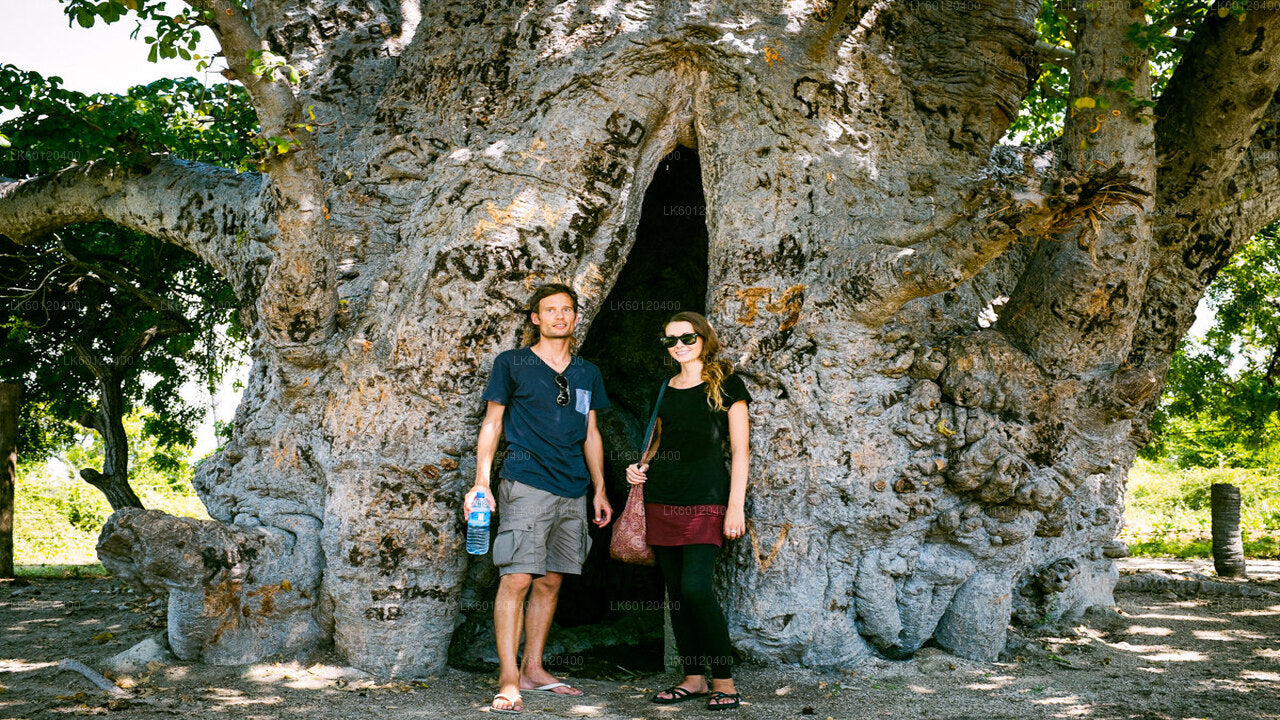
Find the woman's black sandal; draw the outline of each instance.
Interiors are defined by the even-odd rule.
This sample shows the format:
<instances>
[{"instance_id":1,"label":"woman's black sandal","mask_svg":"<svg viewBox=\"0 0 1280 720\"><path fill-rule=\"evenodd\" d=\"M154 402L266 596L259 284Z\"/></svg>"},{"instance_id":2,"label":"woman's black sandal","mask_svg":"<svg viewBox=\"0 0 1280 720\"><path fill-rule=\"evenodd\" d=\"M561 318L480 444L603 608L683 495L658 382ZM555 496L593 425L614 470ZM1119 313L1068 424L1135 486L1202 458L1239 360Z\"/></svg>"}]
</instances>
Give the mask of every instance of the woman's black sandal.
<instances>
[{"instance_id":1,"label":"woman's black sandal","mask_svg":"<svg viewBox=\"0 0 1280 720\"><path fill-rule=\"evenodd\" d=\"M654 695L652 699L652 703L663 704L671 704L683 702L695 698L707 696L708 692L695 693L683 687L677 685L669 688ZM664 698L659 696L665 693L671 697Z\"/></svg>"},{"instance_id":2,"label":"woman's black sandal","mask_svg":"<svg viewBox=\"0 0 1280 720\"><path fill-rule=\"evenodd\" d=\"M716 691L709 697L707 706L709 710L714 710L737 709L740 704L740 695L737 693L727 693ZM733 702L716 702L726 698L730 699Z\"/></svg>"}]
</instances>

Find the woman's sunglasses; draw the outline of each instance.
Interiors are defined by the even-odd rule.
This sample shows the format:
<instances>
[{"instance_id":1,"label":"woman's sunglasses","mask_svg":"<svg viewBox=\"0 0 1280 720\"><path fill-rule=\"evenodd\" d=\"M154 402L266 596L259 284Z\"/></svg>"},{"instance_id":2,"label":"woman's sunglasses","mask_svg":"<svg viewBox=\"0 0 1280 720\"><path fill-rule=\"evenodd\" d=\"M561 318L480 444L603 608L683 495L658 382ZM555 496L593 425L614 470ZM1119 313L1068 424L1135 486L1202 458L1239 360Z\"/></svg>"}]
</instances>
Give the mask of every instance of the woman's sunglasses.
<instances>
[{"instance_id":1,"label":"woman's sunglasses","mask_svg":"<svg viewBox=\"0 0 1280 720\"><path fill-rule=\"evenodd\" d=\"M692 332L677 336L660 336L658 339L662 346L666 348L672 348L679 342L687 346L691 346L695 344L701 336L697 332Z\"/></svg>"},{"instance_id":2,"label":"woman's sunglasses","mask_svg":"<svg viewBox=\"0 0 1280 720\"><path fill-rule=\"evenodd\" d=\"M569 383L566 377L560 373L555 376L555 382L559 389L559 392L556 399L556 404L562 407L567 406L570 400Z\"/></svg>"}]
</instances>

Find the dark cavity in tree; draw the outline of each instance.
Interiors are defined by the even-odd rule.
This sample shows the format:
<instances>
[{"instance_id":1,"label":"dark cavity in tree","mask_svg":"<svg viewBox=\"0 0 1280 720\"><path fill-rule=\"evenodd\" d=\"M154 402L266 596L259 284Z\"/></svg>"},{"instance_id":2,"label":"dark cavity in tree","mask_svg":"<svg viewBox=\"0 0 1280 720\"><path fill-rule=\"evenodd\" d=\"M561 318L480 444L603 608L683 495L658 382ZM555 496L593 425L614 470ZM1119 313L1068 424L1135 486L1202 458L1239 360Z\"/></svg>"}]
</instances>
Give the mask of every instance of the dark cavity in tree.
<instances>
[{"instance_id":1,"label":"dark cavity in tree","mask_svg":"<svg viewBox=\"0 0 1280 720\"><path fill-rule=\"evenodd\" d=\"M593 319L579 353L600 368L613 407L599 418L605 449L606 482L615 514L622 511L629 488L625 481L625 466L635 461L651 401L658 383L679 370L657 341L665 320L678 311L705 312L708 271L708 233L700 163L696 150L679 145L661 160L647 189L633 245L616 282ZM620 622L647 639L633 658L646 667L660 668L663 613L661 579L655 568L625 565L609 559L610 526L602 530L593 529L593 546L582 576L565 578L555 622L562 627ZM624 638L637 636L625 631Z\"/></svg>"}]
</instances>

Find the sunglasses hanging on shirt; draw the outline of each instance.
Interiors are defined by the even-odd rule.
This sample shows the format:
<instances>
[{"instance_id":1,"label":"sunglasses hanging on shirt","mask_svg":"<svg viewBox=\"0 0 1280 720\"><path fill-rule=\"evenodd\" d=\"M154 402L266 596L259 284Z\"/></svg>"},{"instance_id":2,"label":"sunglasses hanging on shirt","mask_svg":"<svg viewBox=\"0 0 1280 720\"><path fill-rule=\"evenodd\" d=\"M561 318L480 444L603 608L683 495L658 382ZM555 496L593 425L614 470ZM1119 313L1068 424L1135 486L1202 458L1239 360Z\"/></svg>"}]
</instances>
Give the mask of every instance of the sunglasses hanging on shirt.
<instances>
[{"instance_id":1,"label":"sunglasses hanging on shirt","mask_svg":"<svg viewBox=\"0 0 1280 720\"><path fill-rule=\"evenodd\" d=\"M555 381L559 391L555 401L557 405L563 407L568 405L570 400L569 383L566 377L562 374L556 374Z\"/></svg>"}]
</instances>

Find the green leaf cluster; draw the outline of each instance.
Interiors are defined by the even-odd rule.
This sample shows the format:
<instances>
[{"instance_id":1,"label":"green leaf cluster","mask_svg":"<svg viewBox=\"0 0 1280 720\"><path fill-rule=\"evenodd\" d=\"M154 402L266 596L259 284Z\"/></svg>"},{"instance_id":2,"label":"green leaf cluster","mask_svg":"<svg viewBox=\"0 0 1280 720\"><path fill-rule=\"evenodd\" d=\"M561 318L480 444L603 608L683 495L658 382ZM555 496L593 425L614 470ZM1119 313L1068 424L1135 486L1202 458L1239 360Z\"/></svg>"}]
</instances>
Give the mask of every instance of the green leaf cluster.
<instances>
[{"instance_id":1,"label":"green leaf cluster","mask_svg":"<svg viewBox=\"0 0 1280 720\"><path fill-rule=\"evenodd\" d=\"M1143 458L1167 460L1181 467L1280 467L1280 339L1280 222L1265 229L1230 260L1207 290L1206 301L1215 314L1214 323L1203 339L1185 338L1172 362L1162 403L1150 425L1156 439L1142 451Z\"/></svg>"},{"instance_id":2,"label":"green leaf cluster","mask_svg":"<svg viewBox=\"0 0 1280 720\"><path fill-rule=\"evenodd\" d=\"M1152 84L1151 97L1158 98L1169 80L1194 29L1210 9L1210 4L1201 0L1148 0L1144 4L1145 22L1132 24L1126 34L1139 50L1146 52L1149 57ZM1047 61L1041 63L1039 75L1022 103L1019 115L1010 128L1010 133L1033 143L1049 142L1060 134L1068 112L1070 74L1066 68ZM1054 46L1074 49L1075 23L1061 2L1043 0L1035 23L1039 39ZM1131 105L1138 109L1155 107L1155 100L1134 96L1131 81L1125 78L1097 78L1099 82L1128 97ZM1106 108L1101 99L1087 98L1092 107ZM1243 12L1244 0L1237 0L1230 12Z\"/></svg>"},{"instance_id":3,"label":"green leaf cluster","mask_svg":"<svg viewBox=\"0 0 1280 720\"><path fill-rule=\"evenodd\" d=\"M259 123L244 87L229 83L206 87L193 78L160 80L132 88L122 95L102 93L89 95L65 88L60 77L48 77L7 64L0 66L0 108L23 113L0 126L0 132L9 138L9 146L0 150L0 173L17 178L55 172L70 165L98 159L127 165L143 161L151 153L172 152L186 159L240 169L247 168Z\"/></svg>"},{"instance_id":4,"label":"green leaf cluster","mask_svg":"<svg viewBox=\"0 0 1280 720\"><path fill-rule=\"evenodd\" d=\"M109 25L132 16L137 24L131 36L136 38L142 30L144 21L154 24L156 34L144 36L144 40L150 47L147 60L154 62L164 59L200 60L200 70L208 66L208 58L204 58L196 53L201 38L200 27L212 19L207 12L183 6L183 10L176 13L170 11L165 0L107 0L99 2L92 0L59 0L63 5L70 24L91 29L99 20Z\"/></svg>"},{"instance_id":5,"label":"green leaf cluster","mask_svg":"<svg viewBox=\"0 0 1280 720\"><path fill-rule=\"evenodd\" d=\"M151 344L124 372L125 409L147 408L144 433L167 446L190 445L204 410L183 400L178 390L186 379L195 379L212 389L239 360L247 342L237 314L239 303L224 279L187 250L109 223L73 225L22 247L0 236L0 345L0 379L24 385L19 451L25 457L41 457L67 447L79 429L72 421L97 407L97 381L68 346L73 341L91 349L93 356L108 359L152 328L181 315L189 325L189 331ZM71 165L97 160L128 166L148 162L151 153L173 152L184 158L231 167L244 166L252 154L257 121L243 88L227 84L208 89L192 79L163 80L129 89L128 93L87 95L63 88L60 79L0 65L0 106L23 113L0 127L11 143L0 151L0 176L18 178L55 172ZM160 309L138 298L139 293L161 300ZM174 462L186 456L176 449L169 456ZM84 265L75 263L63 254L64 248Z\"/></svg>"}]
</instances>

